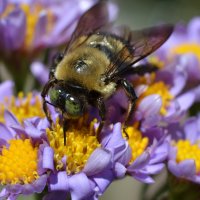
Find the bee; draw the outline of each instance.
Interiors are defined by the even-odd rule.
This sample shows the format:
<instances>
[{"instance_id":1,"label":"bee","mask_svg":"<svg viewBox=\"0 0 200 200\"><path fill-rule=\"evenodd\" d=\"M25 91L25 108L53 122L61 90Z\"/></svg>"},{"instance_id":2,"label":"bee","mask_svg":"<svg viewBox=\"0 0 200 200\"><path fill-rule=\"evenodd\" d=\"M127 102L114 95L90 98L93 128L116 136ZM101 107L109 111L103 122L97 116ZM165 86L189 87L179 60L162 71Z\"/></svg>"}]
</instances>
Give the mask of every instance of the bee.
<instances>
[{"instance_id":1,"label":"bee","mask_svg":"<svg viewBox=\"0 0 200 200\"><path fill-rule=\"evenodd\" d=\"M106 1L100 1L86 12L80 19L71 39L63 53L59 53L54 60L49 73L49 80L44 87L41 95L43 99L43 108L49 122L53 124L47 104L52 105L57 108L62 115L63 122L64 142L66 146L66 133L68 126L68 121L72 119L76 119L83 115L87 110L89 105L96 107L98 109L101 120L98 128L97 135L101 132L106 120L106 109L104 101L113 95L118 88L123 88L128 97L129 101L126 118L124 124L125 128L134 110L135 104L137 97L133 87L125 77L128 74L133 74L142 75L155 71L157 68L151 65L133 65L141 60L160 47L169 37L173 30L173 25L162 25L132 32L127 26L111 26L109 15L109 9L110 3ZM49 102L46 98L47 94L50 98Z\"/></svg>"}]
</instances>

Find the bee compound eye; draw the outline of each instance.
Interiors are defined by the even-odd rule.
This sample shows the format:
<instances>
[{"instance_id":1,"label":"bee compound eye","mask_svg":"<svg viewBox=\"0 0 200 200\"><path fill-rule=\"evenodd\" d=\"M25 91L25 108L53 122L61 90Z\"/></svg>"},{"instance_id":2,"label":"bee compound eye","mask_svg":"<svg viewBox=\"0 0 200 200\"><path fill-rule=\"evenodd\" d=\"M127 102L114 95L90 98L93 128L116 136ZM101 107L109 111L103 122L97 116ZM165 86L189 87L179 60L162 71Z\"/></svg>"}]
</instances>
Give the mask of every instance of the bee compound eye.
<instances>
[{"instance_id":1,"label":"bee compound eye","mask_svg":"<svg viewBox=\"0 0 200 200\"><path fill-rule=\"evenodd\" d=\"M52 87L49 91L49 95L51 103L55 103L54 104L58 101L60 93L59 89L53 88Z\"/></svg>"},{"instance_id":2,"label":"bee compound eye","mask_svg":"<svg viewBox=\"0 0 200 200\"><path fill-rule=\"evenodd\" d=\"M68 95L65 102L65 107L67 114L68 114L72 117L80 117L78 116L82 115L82 106L80 101L76 98L70 95Z\"/></svg>"}]
</instances>

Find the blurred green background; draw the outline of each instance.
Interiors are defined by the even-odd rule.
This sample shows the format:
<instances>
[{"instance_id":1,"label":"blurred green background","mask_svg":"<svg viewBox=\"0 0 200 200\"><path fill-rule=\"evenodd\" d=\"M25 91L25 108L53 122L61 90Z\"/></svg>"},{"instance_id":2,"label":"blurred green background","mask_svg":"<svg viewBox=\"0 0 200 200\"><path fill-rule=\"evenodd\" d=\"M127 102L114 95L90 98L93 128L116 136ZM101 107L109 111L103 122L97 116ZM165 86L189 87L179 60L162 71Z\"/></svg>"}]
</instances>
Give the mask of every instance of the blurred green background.
<instances>
[{"instance_id":1,"label":"blurred green background","mask_svg":"<svg viewBox=\"0 0 200 200\"><path fill-rule=\"evenodd\" d=\"M196 16L200 15L200 0L115 0L119 6L119 17L116 24L124 24L129 25L132 29L136 29L155 25L159 23L171 23L176 24L174 23L180 22L187 23L191 19ZM141 191L141 186L142 184L136 181L129 177L125 179L114 182L107 190L104 195L99 199L104 200L122 200L120 199L129 200L139 200L139 195ZM163 177L159 179L158 183L152 187L159 187L160 182L166 177L166 173L164 173ZM20 197L19 199L33 200L33 197L29 196L30 197Z\"/></svg>"}]
</instances>

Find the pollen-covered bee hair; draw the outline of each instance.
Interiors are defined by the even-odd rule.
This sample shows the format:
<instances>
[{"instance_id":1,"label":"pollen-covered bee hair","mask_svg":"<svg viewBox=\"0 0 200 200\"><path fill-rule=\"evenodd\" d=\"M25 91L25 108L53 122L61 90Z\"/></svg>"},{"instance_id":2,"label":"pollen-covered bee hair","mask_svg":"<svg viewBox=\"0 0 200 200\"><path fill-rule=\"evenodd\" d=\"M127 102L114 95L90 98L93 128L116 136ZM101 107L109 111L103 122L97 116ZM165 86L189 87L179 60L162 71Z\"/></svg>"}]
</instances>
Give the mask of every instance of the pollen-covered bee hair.
<instances>
[{"instance_id":1,"label":"pollen-covered bee hair","mask_svg":"<svg viewBox=\"0 0 200 200\"><path fill-rule=\"evenodd\" d=\"M171 34L173 29L172 25L162 25L137 31L131 31L127 26L122 26L110 27L109 10L110 3L106 1L101 1L90 9L81 17L69 43L66 49L55 58L49 74L49 80L44 87L42 92L44 112L52 125L52 120L47 104L55 106L61 113L63 117L64 145L66 142L67 120L78 118L87 111L89 105L96 107L98 109L101 120L98 130L98 135L105 123L106 109L103 101L112 95L119 87L123 88L129 99L129 104L124 125L126 127L134 108L137 97L133 87L124 77L128 74L136 74L141 75L155 71L157 68L151 65L133 65L147 56L161 46L168 38ZM48 94L50 98L50 102L45 99Z\"/></svg>"}]
</instances>

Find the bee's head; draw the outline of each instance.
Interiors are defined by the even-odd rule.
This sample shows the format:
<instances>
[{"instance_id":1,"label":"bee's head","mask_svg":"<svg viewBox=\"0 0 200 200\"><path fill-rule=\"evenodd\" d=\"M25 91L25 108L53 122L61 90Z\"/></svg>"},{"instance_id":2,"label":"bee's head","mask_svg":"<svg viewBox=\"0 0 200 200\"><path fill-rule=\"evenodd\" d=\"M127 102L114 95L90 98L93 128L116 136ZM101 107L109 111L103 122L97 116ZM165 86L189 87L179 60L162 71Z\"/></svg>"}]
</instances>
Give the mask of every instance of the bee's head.
<instances>
[{"instance_id":1,"label":"bee's head","mask_svg":"<svg viewBox=\"0 0 200 200\"><path fill-rule=\"evenodd\" d=\"M54 86L56 87L52 87L49 91L50 100L52 105L53 105L61 110L63 114L64 114L69 118L77 118L83 115L84 112L86 107L87 101L85 100L85 96L78 95L76 94L72 91L67 88L59 86Z\"/></svg>"}]
</instances>

